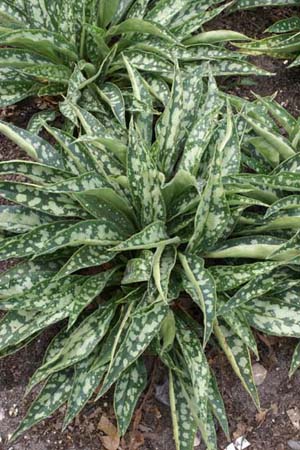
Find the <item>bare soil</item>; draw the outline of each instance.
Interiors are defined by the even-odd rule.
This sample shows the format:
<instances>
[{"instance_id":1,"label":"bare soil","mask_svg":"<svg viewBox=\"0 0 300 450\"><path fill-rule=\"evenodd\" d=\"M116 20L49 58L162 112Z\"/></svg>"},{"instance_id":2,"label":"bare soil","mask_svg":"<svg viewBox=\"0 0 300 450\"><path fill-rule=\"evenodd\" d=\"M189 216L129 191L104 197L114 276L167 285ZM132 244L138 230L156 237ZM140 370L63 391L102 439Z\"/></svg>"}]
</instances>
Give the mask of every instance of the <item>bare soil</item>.
<instances>
[{"instance_id":1,"label":"bare soil","mask_svg":"<svg viewBox=\"0 0 300 450\"><path fill-rule=\"evenodd\" d=\"M288 379L288 371L295 340L291 339L262 339L258 337L261 357L260 363L267 369L267 377L259 389L262 411L258 413L222 354L213 354L211 360L224 398L229 420L232 439L242 436L246 436L251 445L249 450L287 450L289 439L300 441L300 430L293 425L286 412L300 406L300 370L292 379ZM110 397L102 399L96 403L89 403L82 413L64 433L60 432L63 414L63 407L51 418L35 427L12 445L6 441L21 420L36 392L24 398L25 388L30 377L41 362L42 356L56 328L50 330L21 351L0 361L0 450L105 450L101 439L102 433L98 428L99 420L103 415L113 422L114 420ZM300 111L300 69L286 70L286 61L276 61L269 58L254 58L257 64L275 73L273 77L251 77L251 86L245 86L241 78L223 80L223 86L231 92L249 98L253 97L252 91L264 96L278 92L277 100L298 118ZM138 448L142 450L176 450L173 442L169 408L156 400L154 395L155 384L163 382L166 373L159 367L143 406L137 428L136 443L128 446L130 435L119 445L121 450ZM269 8L222 17L210 24L210 28L231 28L254 37L261 36L263 31L275 21L297 12L292 8L275 9ZM17 126L25 126L29 116L40 106L33 102L26 102L0 112L0 116L6 120L12 120ZM0 136L0 160L22 159L26 156L14 145L5 138ZM228 443L222 432L218 430L219 448L224 449ZM0 265L0 270L5 270L10 263ZM203 450L203 443L195 450Z\"/></svg>"}]
</instances>

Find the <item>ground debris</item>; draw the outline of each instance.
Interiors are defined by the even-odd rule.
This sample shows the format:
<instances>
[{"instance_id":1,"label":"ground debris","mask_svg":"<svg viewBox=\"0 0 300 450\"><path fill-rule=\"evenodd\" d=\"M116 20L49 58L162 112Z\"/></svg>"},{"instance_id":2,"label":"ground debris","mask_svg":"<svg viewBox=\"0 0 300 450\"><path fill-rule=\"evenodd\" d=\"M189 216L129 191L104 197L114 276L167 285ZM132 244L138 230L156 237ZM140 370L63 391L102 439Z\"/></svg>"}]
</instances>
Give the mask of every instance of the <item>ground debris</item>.
<instances>
[{"instance_id":1,"label":"ground debris","mask_svg":"<svg viewBox=\"0 0 300 450\"><path fill-rule=\"evenodd\" d=\"M267 375L267 371L261 364L257 363L255 363L252 367L254 381L257 387L263 384Z\"/></svg>"},{"instance_id":2,"label":"ground debris","mask_svg":"<svg viewBox=\"0 0 300 450\"><path fill-rule=\"evenodd\" d=\"M287 410L287 414L294 427L298 430L300 430L300 412L298 408L296 407L294 408L290 408L292 409Z\"/></svg>"},{"instance_id":3,"label":"ground debris","mask_svg":"<svg viewBox=\"0 0 300 450\"><path fill-rule=\"evenodd\" d=\"M292 450L300 450L300 441L289 440L288 443L289 448Z\"/></svg>"},{"instance_id":4,"label":"ground debris","mask_svg":"<svg viewBox=\"0 0 300 450\"><path fill-rule=\"evenodd\" d=\"M100 438L103 445L107 450L117 450L119 446L120 442L120 440L117 429L108 418L104 415L102 415L100 420L98 424L98 429L103 432L107 436L101 436Z\"/></svg>"}]
</instances>

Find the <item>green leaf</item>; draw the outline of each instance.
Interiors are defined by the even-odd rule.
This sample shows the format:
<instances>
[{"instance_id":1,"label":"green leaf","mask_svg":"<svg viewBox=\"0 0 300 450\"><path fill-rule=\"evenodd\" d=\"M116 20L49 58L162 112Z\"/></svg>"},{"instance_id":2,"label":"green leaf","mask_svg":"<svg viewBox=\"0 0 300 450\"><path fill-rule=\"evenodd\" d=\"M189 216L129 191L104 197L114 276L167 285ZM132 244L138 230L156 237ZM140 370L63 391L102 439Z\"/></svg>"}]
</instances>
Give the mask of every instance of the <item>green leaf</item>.
<instances>
[{"instance_id":1,"label":"green leaf","mask_svg":"<svg viewBox=\"0 0 300 450\"><path fill-rule=\"evenodd\" d=\"M27 65L37 64L42 64L49 63L48 59L41 55L27 51L23 49L11 48L0 48L0 67L7 67L20 68L28 66Z\"/></svg>"},{"instance_id":2,"label":"green leaf","mask_svg":"<svg viewBox=\"0 0 300 450\"><path fill-rule=\"evenodd\" d=\"M118 243L124 239L124 235L120 231L117 225L104 219L102 220L91 220L81 221L73 225L51 237L44 243L40 254L50 253L66 246L76 246L89 244L90 245L100 245L107 246Z\"/></svg>"},{"instance_id":3,"label":"green leaf","mask_svg":"<svg viewBox=\"0 0 300 450\"><path fill-rule=\"evenodd\" d=\"M149 89L149 90L153 96L165 106L167 105L170 97L170 92L168 84L161 78L157 76L147 73L149 74L145 74L145 80Z\"/></svg>"},{"instance_id":4,"label":"green leaf","mask_svg":"<svg viewBox=\"0 0 300 450\"><path fill-rule=\"evenodd\" d=\"M173 85L169 102L162 115L159 122L158 134L156 144L158 153L157 158L159 165L164 173L165 173L168 178L172 173L178 157L179 156L178 139L180 127L180 123L182 116L183 88L181 74L177 64L175 68Z\"/></svg>"},{"instance_id":5,"label":"green leaf","mask_svg":"<svg viewBox=\"0 0 300 450\"><path fill-rule=\"evenodd\" d=\"M275 262L256 262L251 264L231 265L219 265L213 266L208 269L215 281L217 291L221 292L225 291L229 291L235 289L239 287L250 280L255 278L278 267L279 263Z\"/></svg>"},{"instance_id":6,"label":"green leaf","mask_svg":"<svg viewBox=\"0 0 300 450\"><path fill-rule=\"evenodd\" d=\"M86 217L87 213L67 195L48 193L41 188L35 185L15 182L2 181L0 184L0 196L6 199L25 206L37 211L59 217Z\"/></svg>"},{"instance_id":7,"label":"green leaf","mask_svg":"<svg viewBox=\"0 0 300 450\"><path fill-rule=\"evenodd\" d=\"M68 172L46 165L29 161L15 160L6 161L0 162L0 171L1 175L6 174L18 174L23 175L34 182L40 183L42 184L49 183L49 184L58 182L71 177L72 173Z\"/></svg>"},{"instance_id":8,"label":"green leaf","mask_svg":"<svg viewBox=\"0 0 300 450\"><path fill-rule=\"evenodd\" d=\"M139 257L128 260L121 284L127 284L144 282L149 280L151 275L152 267L153 253L149 250L142 250Z\"/></svg>"},{"instance_id":9,"label":"green leaf","mask_svg":"<svg viewBox=\"0 0 300 450\"><path fill-rule=\"evenodd\" d=\"M13 435L11 439L14 440L31 427L50 416L54 412L62 405L66 402L71 391L72 387L72 374L68 371L64 371L52 375L39 395L32 404L30 409L18 428Z\"/></svg>"},{"instance_id":10,"label":"green leaf","mask_svg":"<svg viewBox=\"0 0 300 450\"><path fill-rule=\"evenodd\" d=\"M53 217L29 209L22 206L8 205L0 205L0 229L8 231L15 233L23 233L28 231L43 224L48 223L53 221Z\"/></svg>"},{"instance_id":11,"label":"green leaf","mask_svg":"<svg viewBox=\"0 0 300 450\"><path fill-rule=\"evenodd\" d=\"M176 335L176 326L174 313L170 309L169 311L162 323L160 331L161 338L162 340L161 353L167 352L172 349Z\"/></svg>"},{"instance_id":12,"label":"green leaf","mask_svg":"<svg viewBox=\"0 0 300 450\"><path fill-rule=\"evenodd\" d=\"M179 168L191 173L195 176L197 176L202 157L208 145L215 130L215 126L217 122L217 118L220 110L224 102L220 99L215 81L211 78L205 103L201 110L202 114L198 114L193 126L188 135L185 144L183 153L180 161Z\"/></svg>"},{"instance_id":13,"label":"green leaf","mask_svg":"<svg viewBox=\"0 0 300 450\"><path fill-rule=\"evenodd\" d=\"M177 251L175 247L171 246L165 247L165 245L160 245L157 249L153 257L153 276L156 287L162 298L166 301L168 300L168 295L170 279L171 273L176 263Z\"/></svg>"},{"instance_id":14,"label":"green leaf","mask_svg":"<svg viewBox=\"0 0 300 450\"><path fill-rule=\"evenodd\" d=\"M96 189L107 188L111 188L112 186L105 177L95 172L88 172L73 178L66 180L64 180L50 186L45 187L44 191L55 193L74 193L88 191Z\"/></svg>"},{"instance_id":15,"label":"green leaf","mask_svg":"<svg viewBox=\"0 0 300 450\"><path fill-rule=\"evenodd\" d=\"M297 120L282 106L274 100L267 97L261 97L256 94L256 98L258 98L260 102L264 105L272 116L277 120L279 124L285 128L289 135L292 135L297 124Z\"/></svg>"},{"instance_id":16,"label":"green leaf","mask_svg":"<svg viewBox=\"0 0 300 450\"><path fill-rule=\"evenodd\" d=\"M204 330L203 345L206 345L212 332L214 322L216 315L216 309L217 299L215 283L213 278L208 270L204 268L204 260L194 255L186 255L180 254L179 256L185 275L183 279L184 284L184 288L188 293L196 304L201 307L204 317Z\"/></svg>"},{"instance_id":17,"label":"green leaf","mask_svg":"<svg viewBox=\"0 0 300 450\"><path fill-rule=\"evenodd\" d=\"M47 278L36 284L30 289L20 295L12 296L5 300L2 300L0 304L1 308L5 310L15 310L42 311L46 311L49 307L52 308L60 305L60 303L65 305L70 303L74 299L71 297L79 292L84 281L83 277L72 277L66 278L60 282L47 279Z\"/></svg>"},{"instance_id":18,"label":"green leaf","mask_svg":"<svg viewBox=\"0 0 300 450\"><path fill-rule=\"evenodd\" d=\"M124 61L131 82L133 93L136 99L144 103L152 110L152 99L149 91L146 85L145 81L136 69L131 66L127 58L123 57ZM151 112L146 112L142 111L138 113L137 112L135 122L136 120L137 127L146 145L151 146L152 140L153 116Z\"/></svg>"},{"instance_id":19,"label":"green leaf","mask_svg":"<svg viewBox=\"0 0 300 450\"><path fill-rule=\"evenodd\" d=\"M114 15L117 11L119 4L119 0L104 0L98 5L99 11L99 22L101 27L106 27L111 21Z\"/></svg>"},{"instance_id":20,"label":"green leaf","mask_svg":"<svg viewBox=\"0 0 300 450\"><path fill-rule=\"evenodd\" d=\"M193 387L193 394L195 398L195 402L197 405L197 414L199 415L199 419L204 423L206 423L207 415L207 402L209 382L209 367L203 350L202 349L201 344L195 332L188 328L185 323L177 318L176 321L176 337L179 344L190 375Z\"/></svg>"},{"instance_id":21,"label":"green leaf","mask_svg":"<svg viewBox=\"0 0 300 450\"><path fill-rule=\"evenodd\" d=\"M210 381L208 389L208 402L211 409L214 415L217 419L221 426L223 431L226 436L228 440L230 440L230 436L227 418L224 403L220 392L217 383L216 379L213 373L211 371L210 377Z\"/></svg>"},{"instance_id":22,"label":"green leaf","mask_svg":"<svg viewBox=\"0 0 300 450\"><path fill-rule=\"evenodd\" d=\"M129 132L129 142L127 160L127 173L131 194L134 201L136 212L139 214L142 227L145 227L155 221L165 219L165 206L161 190L161 184L158 170L153 162L149 153L142 142L137 130L135 130L132 123Z\"/></svg>"},{"instance_id":23,"label":"green leaf","mask_svg":"<svg viewBox=\"0 0 300 450\"><path fill-rule=\"evenodd\" d=\"M31 255L38 253L43 249L44 243L48 240L54 235L61 231L69 228L74 222L68 221L62 221L60 222L55 222L49 223L35 227L32 231L15 237L11 239L9 238L7 243L3 242L0 246L0 259L5 260L11 258L19 258Z\"/></svg>"},{"instance_id":24,"label":"green leaf","mask_svg":"<svg viewBox=\"0 0 300 450\"><path fill-rule=\"evenodd\" d=\"M215 245L218 240L222 235L226 226L230 219L230 212L226 198L222 182L222 153L232 135L232 122L228 119L226 133L222 141L216 147L209 169L209 177L205 188L202 193L195 217L195 227L194 232L189 242L188 249L191 252L207 249Z\"/></svg>"},{"instance_id":25,"label":"green leaf","mask_svg":"<svg viewBox=\"0 0 300 450\"><path fill-rule=\"evenodd\" d=\"M254 235L256 236L230 239L225 243L206 253L205 257L221 259L226 258L240 258L263 259L267 259L269 255L279 248L286 240L270 236L264 235Z\"/></svg>"},{"instance_id":26,"label":"green leaf","mask_svg":"<svg viewBox=\"0 0 300 450\"><path fill-rule=\"evenodd\" d=\"M146 34L158 37L172 43L176 42L175 37L166 29L157 22L156 23L141 19L137 18L129 18L118 25L111 27L107 33L107 37L115 36L120 34L136 32L140 34Z\"/></svg>"},{"instance_id":27,"label":"green leaf","mask_svg":"<svg viewBox=\"0 0 300 450\"><path fill-rule=\"evenodd\" d=\"M155 248L159 245L175 244L179 242L179 239L175 237L173 238L168 238L165 229L165 224L161 221L156 221L146 227L140 232L135 234L115 247L109 250L117 252L136 250L148 249Z\"/></svg>"},{"instance_id":28,"label":"green leaf","mask_svg":"<svg viewBox=\"0 0 300 450\"><path fill-rule=\"evenodd\" d=\"M161 56L153 52L140 50L141 49L129 49L124 51L125 56L136 69L155 74L170 76L173 74L174 68L172 63ZM113 67L116 68L120 65L124 65L120 61L117 66L117 61Z\"/></svg>"},{"instance_id":29,"label":"green leaf","mask_svg":"<svg viewBox=\"0 0 300 450\"><path fill-rule=\"evenodd\" d=\"M299 305L291 304L287 304L279 299L273 298L264 298L260 299L254 299L242 307L247 320L252 327L256 328L264 333L277 336L295 337L299 338L300 336Z\"/></svg>"},{"instance_id":30,"label":"green leaf","mask_svg":"<svg viewBox=\"0 0 300 450\"><path fill-rule=\"evenodd\" d=\"M68 294L59 298L59 303L54 306L49 307L46 311L39 313L31 311L11 311L7 314L4 317L0 323L0 350L1 350L9 345L14 345L20 343L44 328L48 326L56 323L62 320L68 316L68 307L72 299L73 291L72 293L68 292Z\"/></svg>"},{"instance_id":31,"label":"green leaf","mask_svg":"<svg viewBox=\"0 0 300 450\"><path fill-rule=\"evenodd\" d=\"M257 121L251 119L249 116L243 115L243 117L246 121L255 131L258 135L262 137L273 146L275 147L282 157L282 158L286 159L294 155L296 153L293 149L289 144L286 138L272 132L266 127L261 124Z\"/></svg>"},{"instance_id":32,"label":"green leaf","mask_svg":"<svg viewBox=\"0 0 300 450\"><path fill-rule=\"evenodd\" d=\"M35 65L28 65L22 69L22 74L29 76L29 77L42 83L49 82L64 84L68 84L69 79L71 74L70 70L65 65L59 64L55 65L51 64L45 64L39 65L33 64Z\"/></svg>"},{"instance_id":33,"label":"green leaf","mask_svg":"<svg viewBox=\"0 0 300 450\"><path fill-rule=\"evenodd\" d=\"M110 107L113 113L117 119L124 128L126 127L125 112L125 106L123 96L121 91L117 85L113 83L108 82L103 85L102 89L98 91L101 97Z\"/></svg>"},{"instance_id":34,"label":"green leaf","mask_svg":"<svg viewBox=\"0 0 300 450\"><path fill-rule=\"evenodd\" d=\"M162 300L152 304L146 304L147 296L145 299L135 310L131 316L131 320L126 335L123 340L120 347L113 360L110 369L105 378L99 395L103 395L129 366L138 359L159 331L162 321L166 317L169 307Z\"/></svg>"},{"instance_id":35,"label":"green leaf","mask_svg":"<svg viewBox=\"0 0 300 450\"><path fill-rule=\"evenodd\" d=\"M39 135L43 127L45 122L50 122L55 120L56 116L56 112L50 109L44 111L40 111L32 115L28 123L27 127L27 131L33 134Z\"/></svg>"},{"instance_id":36,"label":"green leaf","mask_svg":"<svg viewBox=\"0 0 300 450\"><path fill-rule=\"evenodd\" d=\"M0 86L0 104L1 108L17 103L22 100L28 97L36 95L39 91L39 85L33 83L29 81L6 80L8 81L1 81Z\"/></svg>"},{"instance_id":37,"label":"green leaf","mask_svg":"<svg viewBox=\"0 0 300 450\"><path fill-rule=\"evenodd\" d=\"M122 373L116 384L114 395L114 410L117 418L119 434L123 436L126 432L128 428L137 402L147 383L147 372L141 357L132 364L129 367L126 371Z\"/></svg>"},{"instance_id":38,"label":"green leaf","mask_svg":"<svg viewBox=\"0 0 300 450\"><path fill-rule=\"evenodd\" d=\"M289 375L290 377L293 376L300 366L300 344L298 343L294 351L290 368Z\"/></svg>"},{"instance_id":39,"label":"green leaf","mask_svg":"<svg viewBox=\"0 0 300 450\"><path fill-rule=\"evenodd\" d=\"M146 18L154 22L160 23L161 25L166 27L170 24L174 17L187 7L190 2L187 0L159 0L149 12L147 13Z\"/></svg>"},{"instance_id":40,"label":"green leaf","mask_svg":"<svg viewBox=\"0 0 300 450\"><path fill-rule=\"evenodd\" d=\"M77 363L91 354L97 345L105 335L107 331L115 311L115 305L111 304L104 307L100 307L86 318L71 334L65 344L62 350L53 358L40 367L35 374L36 378L34 381L37 382L37 380L41 381L53 373L60 371ZM31 382L31 388L33 385Z\"/></svg>"},{"instance_id":41,"label":"green leaf","mask_svg":"<svg viewBox=\"0 0 300 450\"><path fill-rule=\"evenodd\" d=\"M221 42L236 41L241 41L250 40L250 38L245 35L235 31L227 30L213 30L209 31L200 33L188 38L183 41L185 45L206 44L212 44Z\"/></svg>"},{"instance_id":42,"label":"green leaf","mask_svg":"<svg viewBox=\"0 0 300 450\"><path fill-rule=\"evenodd\" d=\"M227 303L218 310L218 315L222 315L235 309L255 298L260 297L268 292L276 286L276 273L274 273L272 265L263 273L251 279L247 284L243 286L230 298Z\"/></svg>"},{"instance_id":43,"label":"green leaf","mask_svg":"<svg viewBox=\"0 0 300 450\"><path fill-rule=\"evenodd\" d=\"M69 320L68 328L71 328L76 321L83 310L101 293L108 283L110 279L116 271L118 267L117 266L112 269L104 271L96 275L89 277L83 284L78 294L74 299L70 313Z\"/></svg>"},{"instance_id":44,"label":"green leaf","mask_svg":"<svg viewBox=\"0 0 300 450\"><path fill-rule=\"evenodd\" d=\"M53 148L48 142L41 138L32 134L27 131L10 124L0 121L0 132L2 133L14 142L23 150L27 153L28 156L39 162L53 167L59 169L64 170L64 163L62 158L58 151Z\"/></svg>"},{"instance_id":45,"label":"green leaf","mask_svg":"<svg viewBox=\"0 0 300 450\"><path fill-rule=\"evenodd\" d=\"M241 381L244 387L254 401L255 405L259 408L259 400L257 390L254 381L252 371L251 360L248 348L241 340L240 338L233 333L231 329L224 325L219 325L215 324L215 334L222 349L226 355L234 371Z\"/></svg>"},{"instance_id":46,"label":"green leaf","mask_svg":"<svg viewBox=\"0 0 300 450\"><path fill-rule=\"evenodd\" d=\"M57 274L55 275L55 279L58 280L65 277L70 274L84 268L95 266L99 266L103 264L107 263L113 259L116 254L107 251L106 248L100 245L84 245L78 249L71 257L61 268Z\"/></svg>"},{"instance_id":47,"label":"green leaf","mask_svg":"<svg viewBox=\"0 0 300 450\"><path fill-rule=\"evenodd\" d=\"M298 0L238 0L238 2L234 3L233 9L241 9L241 10L245 9L256 8L262 6L270 6L274 7L275 6L279 6L298 5Z\"/></svg>"},{"instance_id":48,"label":"green leaf","mask_svg":"<svg viewBox=\"0 0 300 450\"><path fill-rule=\"evenodd\" d=\"M265 30L265 32L274 33L283 33L298 30L300 29L300 21L299 17L295 16L296 17L291 17L286 19L280 20L276 22Z\"/></svg>"},{"instance_id":49,"label":"green leaf","mask_svg":"<svg viewBox=\"0 0 300 450\"><path fill-rule=\"evenodd\" d=\"M128 13L127 14L127 18L143 18L147 10L147 7L150 0L135 0Z\"/></svg>"},{"instance_id":50,"label":"green leaf","mask_svg":"<svg viewBox=\"0 0 300 450\"><path fill-rule=\"evenodd\" d=\"M105 219L114 223L118 223L119 228L125 235L129 235L135 232L135 217L131 209L129 204L125 198L124 194L119 188L118 191L121 193L117 193L117 187L116 185L107 187L94 189L89 191L73 194L73 197L76 198L85 210L89 212L92 216L101 219Z\"/></svg>"},{"instance_id":51,"label":"green leaf","mask_svg":"<svg viewBox=\"0 0 300 450\"><path fill-rule=\"evenodd\" d=\"M169 373L169 392L173 430L175 444L176 446L176 450L193 450L194 446L194 441L197 429L196 423L191 416L191 413L188 402L177 375L170 370Z\"/></svg>"},{"instance_id":52,"label":"green leaf","mask_svg":"<svg viewBox=\"0 0 300 450\"><path fill-rule=\"evenodd\" d=\"M118 7L112 19L112 23L118 23L124 16L127 12L131 6L133 4L134 0L119 0L118 5ZM108 2L111 0L107 0Z\"/></svg>"},{"instance_id":53,"label":"green leaf","mask_svg":"<svg viewBox=\"0 0 300 450\"><path fill-rule=\"evenodd\" d=\"M55 63L60 63L64 55L73 61L77 61L77 53L74 45L60 34L44 30L36 29L21 29L1 34L0 40L1 46L15 46L27 49L40 54L48 58Z\"/></svg>"},{"instance_id":54,"label":"green leaf","mask_svg":"<svg viewBox=\"0 0 300 450\"><path fill-rule=\"evenodd\" d=\"M94 166L92 159L87 150L79 143L74 142L74 138L72 136L65 132L56 128L48 126L47 124L43 124L46 130L57 142L61 148L63 154L65 158L67 169L74 173L75 175L93 170Z\"/></svg>"},{"instance_id":55,"label":"green leaf","mask_svg":"<svg viewBox=\"0 0 300 450\"><path fill-rule=\"evenodd\" d=\"M259 357L257 346L255 338L249 325L242 312L238 310L236 311L232 311L229 313L223 315L223 318L228 325L232 330L244 343L256 355L258 359Z\"/></svg>"},{"instance_id":56,"label":"green leaf","mask_svg":"<svg viewBox=\"0 0 300 450\"><path fill-rule=\"evenodd\" d=\"M24 9L22 12L22 7L25 5L19 5L15 3L16 4L10 4L9 2L5 1L6 2L2 2L1 7L0 16L2 21L6 24L14 26L14 25L21 26L22 26L22 23L25 23L27 19Z\"/></svg>"},{"instance_id":57,"label":"green leaf","mask_svg":"<svg viewBox=\"0 0 300 450\"><path fill-rule=\"evenodd\" d=\"M95 355L93 352L89 357L78 363L75 367L75 372L73 381L72 390L68 398L67 411L64 420L63 429L65 429L80 412L92 396L95 390L100 383L106 369L105 365L94 370L90 370L92 362L95 360Z\"/></svg>"},{"instance_id":58,"label":"green leaf","mask_svg":"<svg viewBox=\"0 0 300 450\"><path fill-rule=\"evenodd\" d=\"M56 270L61 266L55 262L48 261L46 265L40 262L34 261L26 261L15 265L6 271L0 274L0 282L1 286L0 299L6 298L11 296L16 295L31 289L34 284L53 277Z\"/></svg>"},{"instance_id":59,"label":"green leaf","mask_svg":"<svg viewBox=\"0 0 300 450\"><path fill-rule=\"evenodd\" d=\"M193 63L185 64L184 68L189 72L193 72L197 68L202 68L202 76L208 76L210 72L215 76L249 75L264 76L270 76L275 75L246 61L242 60L233 57L230 59L216 59L208 65L206 61L201 63L198 62L197 64Z\"/></svg>"}]
</instances>

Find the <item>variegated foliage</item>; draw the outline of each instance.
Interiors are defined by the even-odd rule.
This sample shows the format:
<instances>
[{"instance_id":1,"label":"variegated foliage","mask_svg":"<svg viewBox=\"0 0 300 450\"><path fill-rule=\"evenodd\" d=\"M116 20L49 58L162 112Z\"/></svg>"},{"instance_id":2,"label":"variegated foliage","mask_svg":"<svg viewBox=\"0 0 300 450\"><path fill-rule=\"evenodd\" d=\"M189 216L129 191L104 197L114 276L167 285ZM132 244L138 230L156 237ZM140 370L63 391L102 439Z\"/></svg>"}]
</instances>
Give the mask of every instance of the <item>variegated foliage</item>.
<instances>
[{"instance_id":1,"label":"variegated foliage","mask_svg":"<svg viewBox=\"0 0 300 450\"><path fill-rule=\"evenodd\" d=\"M2 0L0 7L0 106L10 105L30 96L43 96L66 95L66 101L62 103L61 109L65 112L71 109L70 103L80 101L80 105L103 114L109 109L124 128L124 102L131 104L132 98L127 96L128 81L122 56L124 55L145 74L154 96L161 85L168 89L167 82L172 78L174 57L178 59L183 69L192 72L196 66L202 68L203 75L207 70L207 63L212 62L212 69L216 75L241 74L267 74L269 73L248 63L244 56L226 48L226 42L245 40L246 36L239 33L223 30L204 32L202 26L225 10L230 11L233 2L220 0L199 1L189 0L153 0L84 0L80 1L72 0ZM144 108L145 99L135 99L132 109ZM75 116L69 111L68 119Z\"/></svg>"},{"instance_id":2,"label":"variegated foliage","mask_svg":"<svg viewBox=\"0 0 300 450\"><path fill-rule=\"evenodd\" d=\"M259 40L253 40L245 44L236 44L244 54L258 55L265 54L277 58L288 59L293 60L288 67L298 67L300 64L300 20L299 15L285 19L283 19L275 23L264 32L271 33L273 35Z\"/></svg>"},{"instance_id":3,"label":"variegated foliage","mask_svg":"<svg viewBox=\"0 0 300 450\"><path fill-rule=\"evenodd\" d=\"M7 311L0 324L0 356L16 352L53 323L61 323L61 329L49 346L42 365L33 375L28 390L43 381L44 386L13 438L52 413L63 404L67 404L64 426L68 424L97 390L96 400L115 385L114 404L120 435L125 433L138 400L147 383L147 374L143 362L144 352L155 353L168 368L170 375L170 402L177 450L192 450L196 430L200 429L209 450L217 449L214 416L228 436L228 428L223 402L212 371L206 359L205 346L217 344L225 353L234 371L258 407L259 400L251 374L251 352L258 354L252 328L274 335L300 337L299 269L300 241L300 195L299 122L271 98L259 98L253 103L219 93L212 75L207 83L203 83L197 72L186 74L176 63L171 93L159 81L155 86L157 98L163 99L166 105L161 114L152 100L150 85L124 54L123 61L132 87L128 91L133 100L124 115L126 128L122 128L117 119L106 118L103 122L78 104L71 110L62 108L68 116L71 111L80 133L75 137L51 125L51 117L35 116L30 127L36 134L43 126L57 144L52 145L32 132L1 121L0 129L26 152L31 161L10 161L1 163L0 194L10 203L0 207L1 238L0 260L19 259L19 263L0 276L0 309ZM291 373L299 366L299 346L295 353ZM22 176L22 181L11 181L10 174Z\"/></svg>"}]
</instances>

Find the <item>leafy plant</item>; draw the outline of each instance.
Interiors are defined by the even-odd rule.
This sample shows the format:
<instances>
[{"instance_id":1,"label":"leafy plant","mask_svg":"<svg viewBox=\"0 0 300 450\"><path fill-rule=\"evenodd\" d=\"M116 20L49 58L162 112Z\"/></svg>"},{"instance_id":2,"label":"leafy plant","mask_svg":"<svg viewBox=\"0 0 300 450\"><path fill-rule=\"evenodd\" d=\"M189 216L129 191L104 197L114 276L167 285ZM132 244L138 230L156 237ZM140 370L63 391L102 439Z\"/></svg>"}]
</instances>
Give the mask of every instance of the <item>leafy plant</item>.
<instances>
[{"instance_id":1,"label":"leafy plant","mask_svg":"<svg viewBox=\"0 0 300 450\"><path fill-rule=\"evenodd\" d=\"M246 74L267 74L269 73L248 63L243 56L224 47L224 42L243 40L247 37L239 33L223 30L204 32L198 32L204 24L231 6L233 2L225 3L221 0L202 1L138 0L59 1L2 0L0 8L1 29L0 48L0 106L10 105L30 96L42 96L65 95L73 84L72 73L78 64L86 79L78 74L77 82L84 97L81 101L81 106L92 105L94 110L103 108L102 103L116 111L117 107L121 107L124 100L119 89L127 91L128 79L122 55L126 56L134 67L142 71L152 89L156 90L157 84L164 85L172 79L174 58L178 59L183 69L193 71L196 67L202 67L203 75L207 74L207 61L211 61L211 69L215 75Z\"/></svg>"},{"instance_id":2,"label":"leafy plant","mask_svg":"<svg viewBox=\"0 0 300 450\"><path fill-rule=\"evenodd\" d=\"M269 33L273 33L273 36L258 40L253 40L245 45L236 43L241 49L241 50L249 54L256 55L266 54L273 57L285 59L291 59L295 60L288 67L295 67L300 65L300 18L296 16L290 18L281 20L274 24L265 31Z\"/></svg>"},{"instance_id":3,"label":"leafy plant","mask_svg":"<svg viewBox=\"0 0 300 450\"><path fill-rule=\"evenodd\" d=\"M259 408L259 400L251 372L251 352L257 353L256 343L251 327L273 335L300 337L299 272L299 156L299 123L271 98L259 98L253 103L219 93L212 75L206 84L197 73L186 74L175 65L174 82L162 113L153 109L148 83L124 55L124 62L132 87L130 93L137 104L143 99L146 109L126 110L126 131L120 132L116 117L106 129L94 115L77 105L71 110L78 120L79 135L76 139L48 124L49 117L36 116L30 127L37 132L43 127L53 136L57 145L51 145L36 134L1 121L0 129L23 149L32 160L2 162L0 168L4 180L0 182L0 195L11 203L0 207L1 229L0 260L17 258L20 262L1 275L0 308L7 312L0 324L0 353L4 356L17 351L54 323L61 322L61 330L49 345L42 364L30 380L28 392L39 383L45 384L12 439L50 415L63 404L67 404L64 427L79 413L98 387L96 401L115 384L114 405L120 435L124 435L129 425L134 408L148 380L143 360L145 353L155 354L169 370L170 402L177 450L192 449L196 430L200 428L208 449L217 449L214 415L228 437L229 433L223 401L205 355L206 346L217 346L225 353L235 372ZM292 372L299 366L299 346L293 359ZM12 181L5 178L11 174L21 175L25 181ZM279 132L282 125L289 136L284 139ZM92 274L86 269L96 267Z\"/></svg>"}]
</instances>

